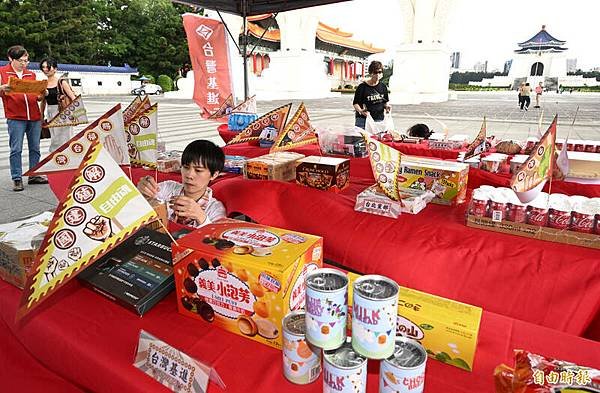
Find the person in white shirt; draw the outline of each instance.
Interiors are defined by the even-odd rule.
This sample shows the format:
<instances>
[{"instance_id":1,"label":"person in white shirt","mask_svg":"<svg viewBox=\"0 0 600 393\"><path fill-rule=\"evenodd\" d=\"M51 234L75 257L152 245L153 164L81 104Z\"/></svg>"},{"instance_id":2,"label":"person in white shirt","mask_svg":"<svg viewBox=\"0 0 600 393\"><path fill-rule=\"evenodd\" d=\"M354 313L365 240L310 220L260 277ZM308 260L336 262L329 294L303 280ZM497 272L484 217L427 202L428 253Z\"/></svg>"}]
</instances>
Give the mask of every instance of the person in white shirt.
<instances>
[{"instance_id":1,"label":"person in white shirt","mask_svg":"<svg viewBox=\"0 0 600 393\"><path fill-rule=\"evenodd\" d=\"M165 181L158 184L152 176L144 176L138 183L138 189L145 196L167 202L168 219L184 225L195 227L201 227L226 216L226 211L224 206L220 201L213 197L212 191L207 185L217 177L224 167L224 152L212 142L204 140L196 140L187 145L182 154L181 163L182 184L174 181Z\"/></svg>"}]
</instances>

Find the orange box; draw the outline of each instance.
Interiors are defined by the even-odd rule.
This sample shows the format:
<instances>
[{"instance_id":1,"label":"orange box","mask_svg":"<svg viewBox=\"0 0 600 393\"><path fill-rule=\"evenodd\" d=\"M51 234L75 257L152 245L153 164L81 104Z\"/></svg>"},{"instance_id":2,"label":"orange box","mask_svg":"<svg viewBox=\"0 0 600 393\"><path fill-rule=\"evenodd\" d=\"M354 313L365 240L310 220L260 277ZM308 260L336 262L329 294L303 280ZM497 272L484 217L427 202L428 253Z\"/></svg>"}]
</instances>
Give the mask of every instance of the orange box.
<instances>
[{"instance_id":1,"label":"orange box","mask_svg":"<svg viewBox=\"0 0 600 393\"><path fill-rule=\"evenodd\" d=\"M307 274L321 267L323 255L321 237L236 220L224 219L200 228L178 240L178 245L172 244L177 300L179 313L202 320L235 333L276 348L281 349L282 319L290 311L304 308L305 290L304 281Z\"/></svg>"}]
</instances>

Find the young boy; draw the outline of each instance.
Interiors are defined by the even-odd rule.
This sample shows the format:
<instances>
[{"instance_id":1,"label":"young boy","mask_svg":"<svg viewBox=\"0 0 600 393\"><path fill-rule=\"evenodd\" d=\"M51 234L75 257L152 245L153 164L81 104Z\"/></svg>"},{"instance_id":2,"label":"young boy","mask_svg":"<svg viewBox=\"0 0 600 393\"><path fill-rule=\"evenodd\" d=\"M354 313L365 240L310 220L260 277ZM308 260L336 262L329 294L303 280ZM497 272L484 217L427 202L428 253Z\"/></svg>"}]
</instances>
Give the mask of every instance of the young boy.
<instances>
[{"instance_id":1,"label":"young boy","mask_svg":"<svg viewBox=\"0 0 600 393\"><path fill-rule=\"evenodd\" d=\"M167 208L169 220L175 221L181 224L194 227L201 227L226 216L224 205L212 195L212 190L208 186L209 182L217 177L224 167L224 152L212 142L204 140L196 140L187 145L182 155L181 162L181 172L183 184L173 181L165 181L158 184L152 176L144 176L138 183L138 190L145 196L168 202Z\"/></svg>"}]
</instances>

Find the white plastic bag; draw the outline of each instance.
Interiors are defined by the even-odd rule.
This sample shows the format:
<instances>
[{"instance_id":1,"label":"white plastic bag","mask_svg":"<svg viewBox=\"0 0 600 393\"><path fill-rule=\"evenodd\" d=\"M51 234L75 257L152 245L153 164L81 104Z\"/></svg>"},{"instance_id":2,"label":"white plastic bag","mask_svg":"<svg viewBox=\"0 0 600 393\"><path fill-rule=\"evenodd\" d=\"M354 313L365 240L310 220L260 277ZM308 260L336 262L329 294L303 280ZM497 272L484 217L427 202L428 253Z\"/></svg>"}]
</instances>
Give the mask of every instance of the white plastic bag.
<instances>
[{"instance_id":1,"label":"white plastic bag","mask_svg":"<svg viewBox=\"0 0 600 393\"><path fill-rule=\"evenodd\" d=\"M395 131L393 119L390 112L384 114L384 120L380 121L375 121L372 117L370 113L367 116L365 124L365 131L370 134L376 136L381 137L386 134L394 136L398 135Z\"/></svg>"}]
</instances>

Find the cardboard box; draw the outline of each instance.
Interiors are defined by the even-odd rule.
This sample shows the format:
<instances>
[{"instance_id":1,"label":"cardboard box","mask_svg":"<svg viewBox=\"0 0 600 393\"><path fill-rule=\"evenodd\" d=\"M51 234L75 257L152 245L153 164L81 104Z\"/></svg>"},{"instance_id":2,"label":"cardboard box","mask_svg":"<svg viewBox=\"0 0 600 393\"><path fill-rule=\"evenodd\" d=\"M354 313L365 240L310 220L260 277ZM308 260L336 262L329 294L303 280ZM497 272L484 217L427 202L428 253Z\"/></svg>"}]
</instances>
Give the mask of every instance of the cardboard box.
<instances>
[{"instance_id":1,"label":"cardboard box","mask_svg":"<svg viewBox=\"0 0 600 393\"><path fill-rule=\"evenodd\" d=\"M466 196L469 166L466 164L449 161L403 156L398 176L400 190L430 190L436 195L431 202L444 205L455 205L465 202Z\"/></svg>"},{"instance_id":2,"label":"cardboard box","mask_svg":"<svg viewBox=\"0 0 600 393\"><path fill-rule=\"evenodd\" d=\"M178 308L180 313L206 322L281 350L282 319L289 311L304 308L305 290L304 281L307 274L322 266L322 238L316 236L229 219L223 219L198 229L178 240L178 245L173 246L173 258L175 262L175 278Z\"/></svg>"},{"instance_id":3,"label":"cardboard box","mask_svg":"<svg viewBox=\"0 0 600 393\"><path fill-rule=\"evenodd\" d=\"M425 348L430 358L455 366L468 371L472 371L478 338L482 309L478 307L432 295L405 287L400 287L398 298L398 310L396 334L406 336L419 341ZM348 272L349 284L349 290L348 299L350 316L353 296L353 283L360 275Z\"/></svg>"},{"instance_id":4,"label":"cardboard box","mask_svg":"<svg viewBox=\"0 0 600 393\"><path fill-rule=\"evenodd\" d=\"M237 174L242 174L244 169L244 165L247 157L241 156L229 155L225 155L224 172L232 173Z\"/></svg>"},{"instance_id":5,"label":"cardboard box","mask_svg":"<svg viewBox=\"0 0 600 393\"><path fill-rule=\"evenodd\" d=\"M174 289L171 243L171 239L168 235L146 228L142 228L113 250L80 273L78 277L84 284L96 292L142 316L146 312Z\"/></svg>"},{"instance_id":6,"label":"cardboard box","mask_svg":"<svg viewBox=\"0 0 600 393\"><path fill-rule=\"evenodd\" d=\"M171 172L179 172L181 168L181 159L182 151L169 151L165 152L158 153L157 162L157 170L160 172L170 173Z\"/></svg>"},{"instance_id":7,"label":"cardboard box","mask_svg":"<svg viewBox=\"0 0 600 393\"><path fill-rule=\"evenodd\" d=\"M385 216L385 217L396 218L403 212L411 214L416 214L425 208L427 204L433 199L434 195L431 191L426 191L410 190L410 192L405 191L400 193L401 201L395 201L386 196L377 184L369 187L357 195L355 210L367 213Z\"/></svg>"},{"instance_id":8,"label":"cardboard box","mask_svg":"<svg viewBox=\"0 0 600 393\"><path fill-rule=\"evenodd\" d=\"M343 158L316 156L309 156L298 161L296 168L296 183L314 188L336 192L341 191L349 186L349 182L350 160Z\"/></svg>"},{"instance_id":9,"label":"cardboard box","mask_svg":"<svg viewBox=\"0 0 600 393\"><path fill-rule=\"evenodd\" d=\"M27 273L33 264L37 250L34 243L36 239L39 247L39 239L43 237L53 216L53 212L43 212L43 213L24 219L17 221L0 225L0 278L23 290L26 281Z\"/></svg>"},{"instance_id":10,"label":"cardboard box","mask_svg":"<svg viewBox=\"0 0 600 393\"><path fill-rule=\"evenodd\" d=\"M548 227L542 227L509 221L493 221L492 218L467 215L467 226L491 231L509 234L542 240L591 248L600 249L600 235L596 234L581 233L565 229L556 229Z\"/></svg>"},{"instance_id":11,"label":"cardboard box","mask_svg":"<svg viewBox=\"0 0 600 393\"><path fill-rule=\"evenodd\" d=\"M276 152L247 160L246 159L244 166L244 177L248 179L289 181L294 179L296 175L295 171L296 161L306 156L302 154L291 152Z\"/></svg>"}]
</instances>

